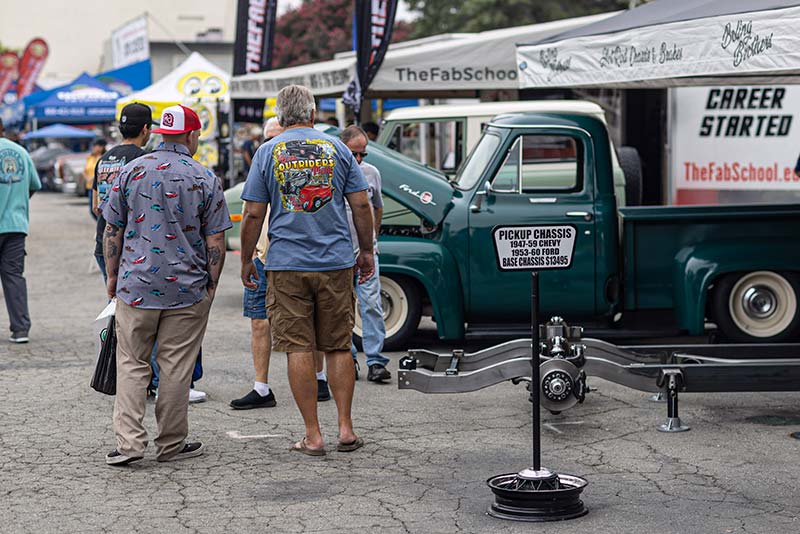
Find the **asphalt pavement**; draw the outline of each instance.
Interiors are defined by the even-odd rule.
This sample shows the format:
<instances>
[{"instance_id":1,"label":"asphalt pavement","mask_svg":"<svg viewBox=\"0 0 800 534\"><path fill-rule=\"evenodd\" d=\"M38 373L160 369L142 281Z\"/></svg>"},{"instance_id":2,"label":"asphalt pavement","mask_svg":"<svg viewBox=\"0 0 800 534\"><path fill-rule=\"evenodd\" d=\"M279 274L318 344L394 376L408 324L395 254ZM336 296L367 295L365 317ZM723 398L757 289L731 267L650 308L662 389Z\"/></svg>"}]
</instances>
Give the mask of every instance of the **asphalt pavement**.
<instances>
[{"instance_id":1,"label":"asphalt pavement","mask_svg":"<svg viewBox=\"0 0 800 534\"><path fill-rule=\"evenodd\" d=\"M368 445L352 454L330 452L325 458L311 458L287 450L302 434L302 424L287 385L285 354L274 354L269 378L279 403L275 408L233 412L227 404L253 387L248 320L242 317L238 256L229 252L204 343L204 377L197 386L208 393L208 403L190 406L190 436L204 441L208 450L202 457L168 464L156 464L152 445L143 460L126 468L107 467L103 456L115 446L111 423L113 399L88 388L96 357L91 324L105 304L102 280L92 258L94 226L84 199L54 193L34 195L26 268L33 325L30 344L12 345L0 339L0 532L365 532L484 533L488 532L699 533L800 533L800 441L788 437L800 428L799 393L682 395L681 415L691 432L665 435L654 430L666 417L666 405L648 402L645 394L597 379L589 379L593 389L585 403L559 415L543 414L543 464L556 471L578 475L590 481L583 495L590 514L576 520L538 525L501 521L485 515L493 497L485 482L491 476L520 470L531 463L531 415L525 387L504 383L472 394L430 395L398 390L395 382L380 385L366 382L362 355L362 380L356 384L353 421ZM336 442L336 412L332 401L319 406L328 449ZM416 342L417 347L441 351L449 350L427 329ZM145 422L152 440L155 427L152 402ZM393 378L400 353L391 353ZM5 307L0 310L0 325L8 326Z\"/></svg>"}]
</instances>

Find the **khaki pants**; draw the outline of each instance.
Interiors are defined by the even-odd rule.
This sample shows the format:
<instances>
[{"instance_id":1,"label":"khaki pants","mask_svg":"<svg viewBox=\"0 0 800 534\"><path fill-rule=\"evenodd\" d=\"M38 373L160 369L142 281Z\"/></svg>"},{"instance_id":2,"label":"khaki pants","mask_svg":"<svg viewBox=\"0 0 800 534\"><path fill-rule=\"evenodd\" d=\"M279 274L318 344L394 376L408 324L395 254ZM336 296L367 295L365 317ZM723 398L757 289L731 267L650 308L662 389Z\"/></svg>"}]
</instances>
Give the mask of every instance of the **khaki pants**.
<instances>
[{"instance_id":1,"label":"khaki pants","mask_svg":"<svg viewBox=\"0 0 800 534\"><path fill-rule=\"evenodd\" d=\"M117 440L117 450L125 456L142 456L147 443L147 433L142 424L146 409L146 391L151 375L150 359L154 343L158 340L157 363L160 370L159 391L155 409L158 431L155 441L157 458L166 460L180 451L188 434L188 404L190 384L196 358L202 342L207 323L211 302L207 296L197 304L185 308L160 310L134 308L118 299L116 310L117 354L117 387L113 421Z\"/></svg>"}]
</instances>

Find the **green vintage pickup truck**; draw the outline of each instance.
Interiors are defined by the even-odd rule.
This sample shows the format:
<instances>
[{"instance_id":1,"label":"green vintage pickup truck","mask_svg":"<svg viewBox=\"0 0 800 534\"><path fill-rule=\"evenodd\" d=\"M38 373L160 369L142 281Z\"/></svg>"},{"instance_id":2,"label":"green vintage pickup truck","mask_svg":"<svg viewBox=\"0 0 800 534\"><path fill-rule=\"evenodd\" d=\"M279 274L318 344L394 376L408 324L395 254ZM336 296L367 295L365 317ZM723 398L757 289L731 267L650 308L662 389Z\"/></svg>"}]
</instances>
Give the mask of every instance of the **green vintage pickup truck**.
<instances>
[{"instance_id":1,"label":"green vintage pickup truck","mask_svg":"<svg viewBox=\"0 0 800 534\"><path fill-rule=\"evenodd\" d=\"M572 269L541 273L541 305L544 316L559 315L599 336L627 332L699 335L714 327L726 339L739 342L773 342L797 339L800 332L800 206L788 205L689 207L618 207L612 168L614 158L606 127L596 114L580 112L574 105L565 103L563 110L501 114L487 125L481 139L452 179L371 143L367 160L381 169L386 210L379 244L388 348L407 348L423 314L433 317L440 339L459 339L467 335L513 335L524 328L530 317L529 274L500 272L495 260L491 231L497 225L572 224L578 231Z\"/></svg>"}]
</instances>

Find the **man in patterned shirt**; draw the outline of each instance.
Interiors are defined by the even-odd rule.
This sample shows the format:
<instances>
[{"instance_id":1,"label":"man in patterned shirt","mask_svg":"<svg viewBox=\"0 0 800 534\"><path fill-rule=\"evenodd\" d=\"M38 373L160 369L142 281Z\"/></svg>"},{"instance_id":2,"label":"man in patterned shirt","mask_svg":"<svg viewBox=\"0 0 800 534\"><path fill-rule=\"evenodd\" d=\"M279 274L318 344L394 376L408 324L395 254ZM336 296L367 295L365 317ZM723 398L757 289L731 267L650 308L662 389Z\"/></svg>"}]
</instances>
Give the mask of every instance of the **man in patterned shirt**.
<instances>
[{"instance_id":1,"label":"man in patterned shirt","mask_svg":"<svg viewBox=\"0 0 800 534\"><path fill-rule=\"evenodd\" d=\"M195 361L206 327L210 308L225 258L224 231L231 226L221 184L214 174L191 158L198 148L201 124L197 114L190 108L178 105L164 109L160 127L152 132L162 134L164 141L152 153L127 164L115 180L101 208L107 223L104 236L104 252L107 268L109 297L118 297L116 310L117 354L117 387L113 421L118 446L105 457L109 465L124 465L143 457L148 438L143 424L146 402L146 390L150 376L150 353L154 343L158 342L157 362L161 372L156 409L158 435L155 440L157 461L168 461L198 456L204 451L201 442L187 443L189 389Z\"/></svg>"}]
</instances>

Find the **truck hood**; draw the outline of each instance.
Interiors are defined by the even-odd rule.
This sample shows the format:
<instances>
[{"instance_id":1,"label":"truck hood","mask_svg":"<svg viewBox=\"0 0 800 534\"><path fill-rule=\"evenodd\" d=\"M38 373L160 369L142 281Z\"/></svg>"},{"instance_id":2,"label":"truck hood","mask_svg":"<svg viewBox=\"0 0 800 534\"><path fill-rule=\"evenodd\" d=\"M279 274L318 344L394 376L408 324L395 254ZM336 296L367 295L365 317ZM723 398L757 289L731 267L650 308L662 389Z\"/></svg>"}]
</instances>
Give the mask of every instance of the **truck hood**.
<instances>
[{"instance_id":1,"label":"truck hood","mask_svg":"<svg viewBox=\"0 0 800 534\"><path fill-rule=\"evenodd\" d=\"M382 194L391 198L434 226L440 223L451 208L454 189L445 175L382 145L370 141L368 149L368 155L365 161L377 167L381 174L382 184Z\"/></svg>"}]
</instances>

